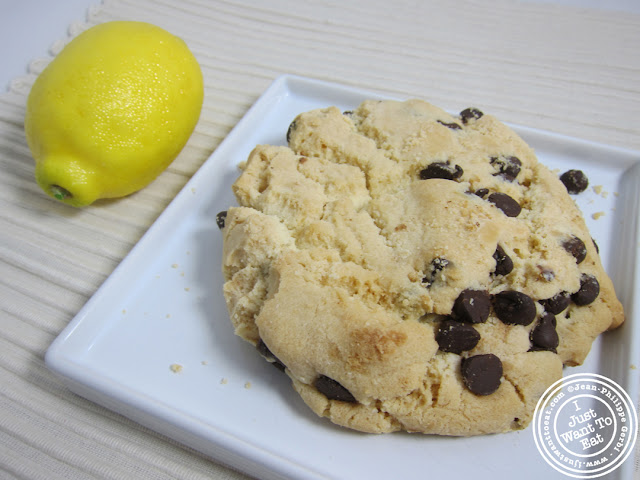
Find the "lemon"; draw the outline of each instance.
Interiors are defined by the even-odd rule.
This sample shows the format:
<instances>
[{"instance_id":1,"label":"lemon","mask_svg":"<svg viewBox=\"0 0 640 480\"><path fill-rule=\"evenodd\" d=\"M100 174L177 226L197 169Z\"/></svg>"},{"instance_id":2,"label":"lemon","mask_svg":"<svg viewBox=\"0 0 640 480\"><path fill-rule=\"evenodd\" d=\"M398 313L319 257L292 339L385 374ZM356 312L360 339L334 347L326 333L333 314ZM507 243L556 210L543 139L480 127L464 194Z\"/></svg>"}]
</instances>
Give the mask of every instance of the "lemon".
<instances>
[{"instance_id":1,"label":"lemon","mask_svg":"<svg viewBox=\"0 0 640 480\"><path fill-rule=\"evenodd\" d=\"M191 135L200 116L204 94L202 73L199 64L184 41L161 28L144 22L114 21L92 27L69 42L36 79L28 96L25 117L25 136L35 161L35 179L47 194L73 206L86 206L98 199L122 197L141 189L153 181L178 155Z\"/></svg>"}]
</instances>

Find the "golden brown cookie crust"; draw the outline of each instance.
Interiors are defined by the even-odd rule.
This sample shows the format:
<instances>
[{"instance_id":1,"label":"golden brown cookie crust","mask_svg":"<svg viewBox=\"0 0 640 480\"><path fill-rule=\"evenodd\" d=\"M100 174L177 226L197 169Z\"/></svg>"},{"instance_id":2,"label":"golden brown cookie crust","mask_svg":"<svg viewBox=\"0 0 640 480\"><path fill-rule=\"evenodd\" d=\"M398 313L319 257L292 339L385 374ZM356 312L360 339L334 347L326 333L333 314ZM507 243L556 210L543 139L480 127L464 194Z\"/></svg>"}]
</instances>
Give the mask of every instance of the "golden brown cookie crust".
<instances>
[{"instance_id":1,"label":"golden brown cookie crust","mask_svg":"<svg viewBox=\"0 0 640 480\"><path fill-rule=\"evenodd\" d=\"M625 316L577 206L555 174L537 161L534 153L513 131L490 115L454 116L423 101L367 101L346 115L333 106L298 115L289 131L289 147L256 146L232 188L240 206L229 208L223 230L224 295L236 333L251 343L265 347L291 378L295 389L314 412L348 428L377 433L401 430L448 435L474 435L522 429L529 423L538 398L550 384L562 376L562 366L581 364L599 333L622 324ZM475 347L458 352L447 351L437 338L445 319L465 324L453 311L456 300L466 290L486 292L492 303L487 319L470 325L480 336ZM586 274L597 278L600 295L584 306L573 301L554 317L559 343L556 348L535 344L533 331L551 309L544 301L564 292L569 296L579 291ZM490 355L502 365L498 383L491 393L473 391L464 364L467 358ZM532 299L534 319L525 325L504 321L496 312L495 299L507 291L517 291ZM353 401L331 399L316 387L318 377L327 377L348 391ZM498 246L514 265L509 273L496 274ZM521 210L511 217L493 194L507 194ZM577 237L584 246L580 262L567 242Z\"/></svg>"}]
</instances>

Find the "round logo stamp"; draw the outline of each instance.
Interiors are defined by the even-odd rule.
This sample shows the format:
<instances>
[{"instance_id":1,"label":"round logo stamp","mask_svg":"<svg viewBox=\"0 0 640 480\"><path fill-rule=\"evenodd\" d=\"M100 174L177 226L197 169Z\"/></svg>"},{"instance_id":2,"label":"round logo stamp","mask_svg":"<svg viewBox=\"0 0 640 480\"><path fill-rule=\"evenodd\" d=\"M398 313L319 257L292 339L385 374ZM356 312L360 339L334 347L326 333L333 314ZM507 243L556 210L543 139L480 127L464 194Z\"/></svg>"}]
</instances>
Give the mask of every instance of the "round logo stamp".
<instances>
[{"instance_id":1,"label":"round logo stamp","mask_svg":"<svg viewBox=\"0 0 640 480\"><path fill-rule=\"evenodd\" d=\"M633 451L638 431L638 418L634 403L624 389L608 378L597 374L580 373L568 376L551 385L537 403L532 424L532 429L536 445L544 460L556 470L570 477L586 479L600 477L609 473L618 468Z\"/></svg>"}]
</instances>

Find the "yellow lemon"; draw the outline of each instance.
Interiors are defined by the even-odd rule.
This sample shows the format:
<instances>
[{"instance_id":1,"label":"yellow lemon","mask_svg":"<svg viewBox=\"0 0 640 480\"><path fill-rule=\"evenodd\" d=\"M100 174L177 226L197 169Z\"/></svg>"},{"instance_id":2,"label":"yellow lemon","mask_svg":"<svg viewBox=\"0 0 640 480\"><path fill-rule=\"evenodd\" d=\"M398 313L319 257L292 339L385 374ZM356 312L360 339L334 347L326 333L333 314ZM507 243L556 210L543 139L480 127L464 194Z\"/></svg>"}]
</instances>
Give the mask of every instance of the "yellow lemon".
<instances>
[{"instance_id":1,"label":"yellow lemon","mask_svg":"<svg viewBox=\"0 0 640 480\"><path fill-rule=\"evenodd\" d=\"M35 175L37 182L46 193L70 205L85 206L100 198L122 197L143 188L156 178L178 155L191 135L200 115L203 99L203 80L200 66L184 41L164 30L148 23L128 21L114 21L95 26L77 36L58 54L36 79L28 97L25 118L25 132L28 145L36 162Z\"/></svg>"}]
</instances>

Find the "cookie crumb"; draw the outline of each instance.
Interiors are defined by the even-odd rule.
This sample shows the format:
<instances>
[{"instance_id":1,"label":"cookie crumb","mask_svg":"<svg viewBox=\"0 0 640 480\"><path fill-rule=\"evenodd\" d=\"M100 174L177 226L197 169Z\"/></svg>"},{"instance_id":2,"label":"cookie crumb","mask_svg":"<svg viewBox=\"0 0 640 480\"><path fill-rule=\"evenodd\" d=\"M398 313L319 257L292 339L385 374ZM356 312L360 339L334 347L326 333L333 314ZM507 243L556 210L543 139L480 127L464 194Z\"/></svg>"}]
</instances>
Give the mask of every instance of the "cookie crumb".
<instances>
[{"instance_id":1,"label":"cookie crumb","mask_svg":"<svg viewBox=\"0 0 640 480\"><path fill-rule=\"evenodd\" d=\"M168 313L168 315L167 313L165 317L168 318L166 319L171 318L171 314Z\"/></svg>"},{"instance_id":2,"label":"cookie crumb","mask_svg":"<svg viewBox=\"0 0 640 480\"><path fill-rule=\"evenodd\" d=\"M179 364L173 363L175 364L171 364L169 368L174 373L181 373L183 369L183 366Z\"/></svg>"},{"instance_id":3,"label":"cookie crumb","mask_svg":"<svg viewBox=\"0 0 640 480\"><path fill-rule=\"evenodd\" d=\"M184 291L189 292L190 291L190 287L186 287L185 286Z\"/></svg>"},{"instance_id":4,"label":"cookie crumb","mask_svg":"<svg viewBox=\"0 0 640 480\"><path fill-rule=\"evenodd\" d=\"M605 212L602 211L594 213L591 215L594 220L598 220L601 217L605 215Z\"/></svg>"},{"instance_id":5,"label":"cookie crumb","mask_svg":"<svg viewBox=\"0 0 640 480\"><path fill-rule=\"evenodd\" d=\"M246 382L244 386L245 389L250 389L252 386L251 382Z\"/></svg>"},{"instance_id":6,"label":"cookie crumb","mask_svg":"<svg viewBox=\"0 0 640 480\"><path fill-rule=\"evenodd\" d=\"M227 378L223 378L220 380L220 384L225 385L228 383L228 379Z\"/></svg>"},{"instance_id":7,"label":"cookie crumb","mask_svg":"<svg viewBox=\"0 0 640 480\"><path fill-rule=\"evenodd\" d=\"M173 263L171 266L172 268L177 269L179 265L177 263Z\"/></svg>"},{"instance_id":8,"label":"cookie crumb","mask_svg":"<svg viewBox=\"0 0 640 480\"><path fill-rule=\"evenodd\" d=\"M201 361L201 365L205 366L209 364L208 363L206 360L202 360L204 361Z\"/></svg>"},{"instance_id":9,"label":"cookie crumb","mask_svg":"<svg viewBox=\"0 0 640 480\"><path fill-rule=\"evenodd\" d=\"M607 198L609 194L610 193L604 190L602 185L597 185L592 188L594 192L595 193L603 198Z\"/></svg>"},{"instance_id":10,"label":"cookie crumb","mask_svg":"<svg viewBox=\"0 0 640 480\"><path fill-rule=\"evenodd\" d=\"M126 309L122 309L122 314L126 314L127 313Z\"/></svg>"},{"instance_id":11,"label":"cookie crumb","mask_svg":"<svg viewBox=\"0 0 640 480\"><path fill-rule=\"evenodd\" d=\"M636 370L637 368L635 364L631 364L630 367L631 370Z\"/></svg>"}]
</instances>

